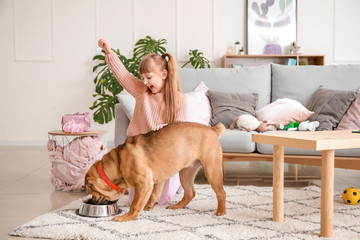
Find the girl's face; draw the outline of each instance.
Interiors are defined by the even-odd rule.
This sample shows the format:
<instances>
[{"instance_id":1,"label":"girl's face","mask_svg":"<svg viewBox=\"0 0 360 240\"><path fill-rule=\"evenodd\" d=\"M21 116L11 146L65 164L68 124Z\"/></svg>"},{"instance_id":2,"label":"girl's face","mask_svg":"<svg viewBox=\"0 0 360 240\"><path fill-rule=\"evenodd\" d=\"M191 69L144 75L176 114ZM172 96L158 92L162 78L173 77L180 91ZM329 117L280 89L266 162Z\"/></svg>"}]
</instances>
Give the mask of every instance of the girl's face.
<instances>
[{"instance_id":1,"label":"girl's face","mask_svg":"<svg viewBox=\"0 0 360 240\"><path fill-rule=\"evenodd\" d=\"M166 69L162 70L155 64L151 61L152 66L151 67L152 71L145 73L141 74L142 79L143 77L143 82L149 89L153 94L162 92L165 84L165 79L167 78L168 72Z\"/></svg>"}]
</instances>

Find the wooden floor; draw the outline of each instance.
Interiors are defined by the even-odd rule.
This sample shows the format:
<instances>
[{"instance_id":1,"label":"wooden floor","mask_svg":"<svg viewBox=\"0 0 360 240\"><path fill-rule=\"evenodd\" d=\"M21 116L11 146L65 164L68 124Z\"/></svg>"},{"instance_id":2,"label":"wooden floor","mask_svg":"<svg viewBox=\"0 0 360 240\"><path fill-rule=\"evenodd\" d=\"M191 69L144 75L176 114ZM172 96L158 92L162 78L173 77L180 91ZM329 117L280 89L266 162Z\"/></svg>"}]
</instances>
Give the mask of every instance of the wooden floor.
<instances>
[{"instance_id":1,"label":"wooden floor","mask_svg":"<svg viewBox=\"0 0 360 240\"><path fill-rule=\"evenodd\" d=\"M8 236L9 232L18 226L38 216L58 208L86 195L86 193L71 193L55 191L50 182L50 167L49 158L45 147L0 147L0 239L23 239ZM228 162L223 165L226 173L224 185L232 185L236 184L245 185L271 186L272 166L272 162L242 162L240 163ZM290 165L285 165L285 187L297 187L306 186L312 184L320 185L320 167L309 167ZM360 171L356 170L335 169L335 190L342 190L348 187L352 186L360 188ZM206 182L203 171L200 171L197 177L196 182L200 184ZM297 177L297 181L293 180Z\"/></svg>"}]
</instances>

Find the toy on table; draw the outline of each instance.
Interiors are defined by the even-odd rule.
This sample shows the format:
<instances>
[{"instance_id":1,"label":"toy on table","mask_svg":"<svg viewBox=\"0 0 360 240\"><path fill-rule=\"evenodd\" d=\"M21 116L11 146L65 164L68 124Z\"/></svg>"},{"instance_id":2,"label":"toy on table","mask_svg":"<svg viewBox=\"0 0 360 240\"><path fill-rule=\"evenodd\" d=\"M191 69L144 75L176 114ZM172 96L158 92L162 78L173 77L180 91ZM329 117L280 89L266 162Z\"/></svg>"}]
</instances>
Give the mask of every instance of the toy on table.
<instances>
[{"instance_id":1,"label":"toy on table","mask_svg":"<svg viewBox=\"0 0 360 240\"><path fill-rule=\"evenodd\" d=\"M285 126L281 124L275 124L275 127L278 129L290 131L315 131L318 126L319 126L319 122L318 121L314 121L310 122L307 120L308 121L298 122L292 122Z\"/></svg>"},{"instance_id":2,"label":"toy on table","mask_svg":"<svg viewBox=\"0 0 360 240\"><path fill-rule=\"evenodd\" d=\"M359 203L360 201L360 194L359 190L353 187L348 187L350 188L345 189L342 194L342 198L345 203L350 205L354 205Z\"/></svg>"},{"instance_id":3,"label":"toy on table","mask_svg":"<svg viewBox=\"0 0 360 240\"><path fill-rule=\"evenodd\" d=\"M234 129L236 123L240 130L245 130L249 132L253 131L254 130L260 132L265 132L267 129L266 121L264 121L260 122L258 119L251 115L247 114L242 114L244 115L241 115L234 120L230 127L230 129Z\"/></svg>"}]
</instances>

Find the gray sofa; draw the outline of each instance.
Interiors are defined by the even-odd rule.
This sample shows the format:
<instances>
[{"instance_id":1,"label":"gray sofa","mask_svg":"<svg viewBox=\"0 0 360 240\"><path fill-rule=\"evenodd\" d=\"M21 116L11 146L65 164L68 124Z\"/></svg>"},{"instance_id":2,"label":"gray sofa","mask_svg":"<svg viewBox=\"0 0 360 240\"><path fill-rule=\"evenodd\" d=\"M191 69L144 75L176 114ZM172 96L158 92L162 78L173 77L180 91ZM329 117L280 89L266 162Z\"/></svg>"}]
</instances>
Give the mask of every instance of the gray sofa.
<instances>
[{"instance_id":1,"label":"gray sofa","mask_svg":"<svg viewBox=\"0 0 360 240\"><path fill-rule=\"evenodd\" d=\"M307 106L314 92L322 85L327 88L332 89L347 90L356 91L360 86L360 65L339 65L317 66L290 66L274 64L269 64L256 67L252 67L239 69L219 68L201 69L179 69L178 73L183 92L191 92L202 80L210 90L241 93L249 93L256 92L259 96L257 110L268 104L280 98L289 98L294 99ZM251 135L257 132L249 132L237 130L227 130L220 139L223 148L224 156L224 161L271 161L272 151L272 145L261 144L257 144L251 141ZM124 92L119 95L119 99L120 103L116 105L115 112L115 146L124 143L126 136L126 132L132 113L135 103L134 98ZM313 165L321 165L320 160L321 152L285 147L285 162L306 164ZM337 155L335 166L343 168L360 169L360 149L349 149L345 150L337 150L335 154Z\"/></svg>"}]
</instances>

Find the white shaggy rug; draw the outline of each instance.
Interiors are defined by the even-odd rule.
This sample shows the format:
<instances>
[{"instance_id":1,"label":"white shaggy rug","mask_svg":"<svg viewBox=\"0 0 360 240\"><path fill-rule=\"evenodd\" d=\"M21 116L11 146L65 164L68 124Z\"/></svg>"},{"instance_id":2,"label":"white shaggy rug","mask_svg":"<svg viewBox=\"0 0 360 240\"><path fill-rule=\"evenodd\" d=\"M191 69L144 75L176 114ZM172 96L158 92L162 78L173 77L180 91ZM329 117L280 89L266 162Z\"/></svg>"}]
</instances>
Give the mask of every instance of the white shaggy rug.
<instances>
[{"instance_id":1,"label":"white shaggy rug","mask_svg":"<svg viewBox=\"0 0 360 240\"><path fill-rule=\"evenodd\" d=\"M281 223L272 222L272 187L236 186L225 186L227 197L227 215L219 217L214 215L217 205L216 197L210 186L206 185L196 185L197 195L185 209L175 210L169 210L162 206L156 206L153 210L141 213L138 219L130 222L120 223L110 221L111 218L92 218L82 217L75 214L81 203L82 199L76 201L55 211L45 214L13 230L10 235L26 237L58 239L139 239L179 239L183 240L210 239L302 239L319 239L320 225L320 188L313 186L302 188L285 188L285 221ZM347 205L343 203L340 193L336 193L334 203L334 239L360 239L360 205ZM128 211L127 196L118 201L120 208L124 211ZM179 201L183 195L177 194L174 201Z\"/></svg>"}]
</instances>

